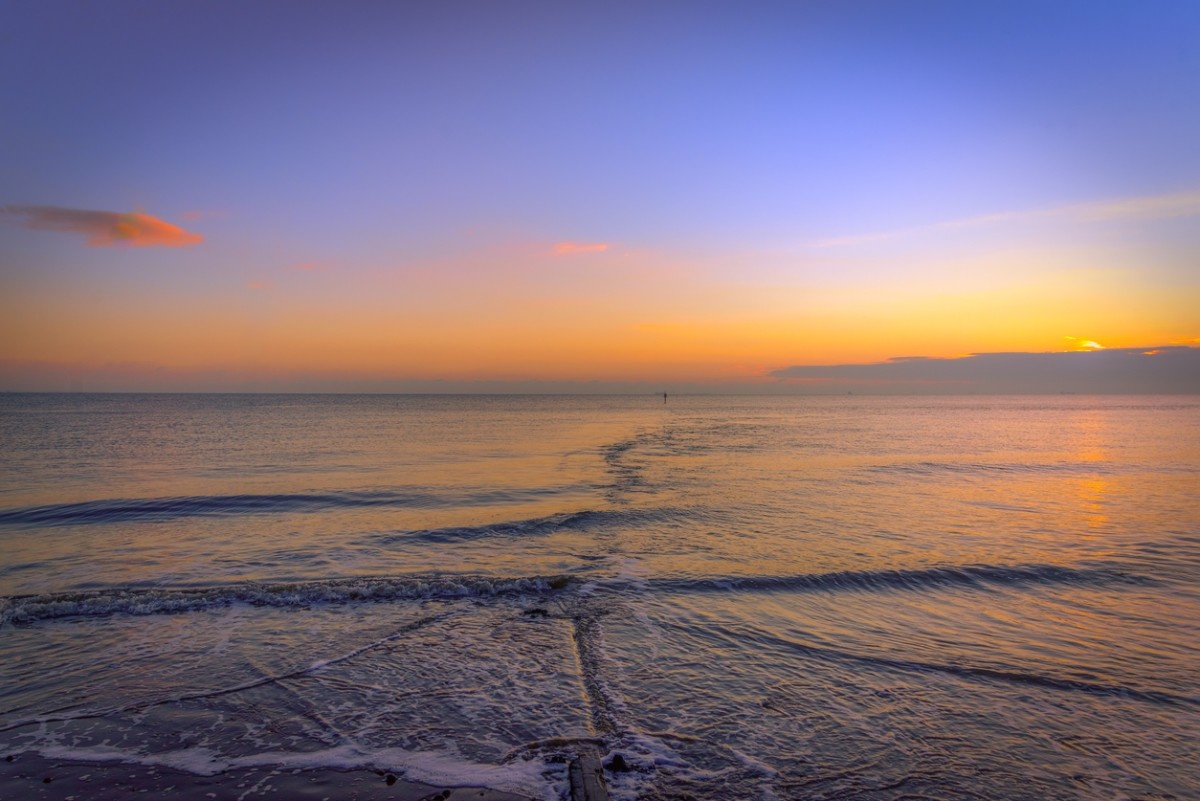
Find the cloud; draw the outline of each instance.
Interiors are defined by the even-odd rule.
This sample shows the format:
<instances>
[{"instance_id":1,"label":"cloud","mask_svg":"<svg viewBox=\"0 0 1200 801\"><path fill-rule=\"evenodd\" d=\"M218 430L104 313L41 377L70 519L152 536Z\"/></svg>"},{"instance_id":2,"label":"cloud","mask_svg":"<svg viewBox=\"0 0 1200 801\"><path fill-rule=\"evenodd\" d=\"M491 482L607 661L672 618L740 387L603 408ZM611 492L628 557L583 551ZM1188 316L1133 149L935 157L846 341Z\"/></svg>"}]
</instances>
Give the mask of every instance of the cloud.
<instances>
[{"instance_id":1,"label":"cloud","mask_svg":"<svg viewBox=\"0 0 1200 801\"><path fill-rule=\"evenodd\" d=\"M28 229L62 231L88 236L87 244L96 247L114 246L147 247L153 246L182 247L195 245L203 241L203 236L193 233L153 216L137 212L125 213L44 206L7 206L0 209L0 213L24 218L23 225Z\"/></svg>"},{"instance_id":2,"label":"cloud","mask_svg":"<svg viewBox=\"0 0 1200 801\"><path fill-rule=\"evenodd\" d=\"M877 363L829 365L797 365L770 372L769 376L830 391L868 391L892 393L1132 393L1200 393L1200 348L1184 346L1161 346L1040 353L1023 352L974 354L954 358L900 357Z\"/></svg>"},{"instance_id":3,"label":"cloud","mask_svg":"<svg viewBox=\"0 0 1200 801\"><path fill-rule=\"evenodd\" d=\"M893 230L826 239L812 243L811 247L826 248L853 245L894 239L931 232L985 227L999 224L1046 220L1059 220L1078 223L1091 223L1107 221L1165 219L1200 216L1200 190L1172 194L1087 202L1040 209L1002 212Z\"/></svg>"},{"instance_id":4,"label":"cloud","mask_svg":"<svg viewBox=\"0 0 1200 801\"><path fill-rule=\"evenodd\" d=\"M202 219L210 217L222 217L226 216L226 212L222 210L189 210L181 213L180 216L184 220L193 222Z\"/></svg>"},{"instance_id":5,"label":"cloud","mask_svg":"<svg viewBox=\"0 0 1200 801\"><path fill-rule=\"evenodd\" d=\"M554 245L553 251L555 255L571 255L583 253L588 253L603 252L609 250L609 245L604 243L581 243L565 241Z\"/></svg>"}]
</instances>

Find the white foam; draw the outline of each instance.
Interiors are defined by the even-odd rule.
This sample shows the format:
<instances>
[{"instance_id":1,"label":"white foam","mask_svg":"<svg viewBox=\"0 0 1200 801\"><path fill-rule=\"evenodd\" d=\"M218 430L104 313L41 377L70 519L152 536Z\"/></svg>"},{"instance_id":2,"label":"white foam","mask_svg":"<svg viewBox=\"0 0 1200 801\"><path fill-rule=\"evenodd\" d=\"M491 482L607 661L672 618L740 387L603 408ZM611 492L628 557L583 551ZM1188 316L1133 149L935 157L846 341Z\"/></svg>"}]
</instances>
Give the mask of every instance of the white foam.
<instances>
[{"instance_id":1,"label":"white foam","mask_svg":"<svg viewBox=\"0 0 1200 801\"><path fill-rule=\"evenodd\" d=\"M567 786L566 766L545 764L541 759L515 760L497 765L473 762L454 754L428 751L411 752L400 749L371 749L349 743L334 747L311 752L265 752L234 757L222 756L207 748L197 747L150 754L101 746L83 748L49 744L39 747L36 752L47 758L86 762L120 762L145 766L172 768L197 775L210 776L232 769L262 767L285 769L376 769L392 771L408 780L442 787L459 786L483 787L550 801L556 801L565 794Z\"/></svg>"},{"instance_id":2,"label":"white foam","mask_svg":"<svg viewBox=\"0 0 1200 801\"><path fill-rule=\"evenodd\" d=\"M731 746L726 746L726 749L742 764L746 767L768 778L776 778L779 774L777 770L761 760L738 749Z\"/></svg>"}]
</instances>

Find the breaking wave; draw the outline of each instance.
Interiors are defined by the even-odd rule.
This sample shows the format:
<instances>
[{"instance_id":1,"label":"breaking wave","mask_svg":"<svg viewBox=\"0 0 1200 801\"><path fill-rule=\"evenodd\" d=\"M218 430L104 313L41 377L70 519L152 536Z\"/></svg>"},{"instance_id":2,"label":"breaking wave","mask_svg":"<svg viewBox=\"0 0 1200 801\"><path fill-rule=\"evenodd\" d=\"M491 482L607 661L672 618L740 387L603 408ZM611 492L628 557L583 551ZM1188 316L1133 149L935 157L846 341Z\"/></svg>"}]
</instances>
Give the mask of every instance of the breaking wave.
<instances>
[{"instance_id":1,"label":"breaking wave","mask_svg":"<svg viewBox=\"0 0 1200 801\"><path fill-rule=\"evenodd\" d=\"M407 576L392 578L363 578L287 583L252 583L226 587L200 588L121 588L82 592L69 592L0 598L0 624L24 624L42 620L72 617L102 617L121 614L142 616L200 611L240 604L262 607L303 608L319 605L445 598L466 598L548 593L565 588L572 580L566 576L540 576L502 579L477 576Z\"/></svg>"},{"instance_id":2,"label":"breaking wave","mask_svg":"<svg viewBox=\"0 0 1200 801\"><path fill-rule=\"evenodd\" d=\"M272 583L254 583L208 588L122 588L54 593L0 598L0 624L23 624L56 618L170 614L199 611L238 604L280 608L349 603L541 594L562 590L580 580L566 575L503 578L474 576L403 576ZM1061 585L1152 584L1153 580L1120 571L1097 569L1078 569L1046 565L1014 566L973 565L922 570L856 571L786 576L729 576L673 579L661 578L634 582L640 588L653 592L698 593L738 591L819 592L856 591L923 591L943 587L983 588L999 585ZM621 592L630 582L622 577L589 581L591 587Z\"/></svg>"}]
</instances>

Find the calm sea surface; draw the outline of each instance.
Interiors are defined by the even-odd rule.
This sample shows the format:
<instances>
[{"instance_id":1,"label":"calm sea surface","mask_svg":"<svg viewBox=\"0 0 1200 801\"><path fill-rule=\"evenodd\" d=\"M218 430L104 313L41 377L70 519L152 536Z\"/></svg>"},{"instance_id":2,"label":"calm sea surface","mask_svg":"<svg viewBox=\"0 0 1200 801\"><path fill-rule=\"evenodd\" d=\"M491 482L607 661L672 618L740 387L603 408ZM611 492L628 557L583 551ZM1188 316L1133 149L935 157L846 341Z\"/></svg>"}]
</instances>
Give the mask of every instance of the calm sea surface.
<instances>
[{"instance_id":1,"label":"calm sea surface","mask_svg":"<svg viewBox=\"0 0 1200 801\"><path fill-rule=\"evenodd\" d=\"M634 770L611 777L612 794L623 799L1200 799L1200 397L911 397L592 397L0 395L0 754L34 750L48 756L168 765L207 774L242 765L379 767L435 784L479 784L553 800L566 792L565 758L587 747L623 755Z\"/></svg>"}]
</instances>

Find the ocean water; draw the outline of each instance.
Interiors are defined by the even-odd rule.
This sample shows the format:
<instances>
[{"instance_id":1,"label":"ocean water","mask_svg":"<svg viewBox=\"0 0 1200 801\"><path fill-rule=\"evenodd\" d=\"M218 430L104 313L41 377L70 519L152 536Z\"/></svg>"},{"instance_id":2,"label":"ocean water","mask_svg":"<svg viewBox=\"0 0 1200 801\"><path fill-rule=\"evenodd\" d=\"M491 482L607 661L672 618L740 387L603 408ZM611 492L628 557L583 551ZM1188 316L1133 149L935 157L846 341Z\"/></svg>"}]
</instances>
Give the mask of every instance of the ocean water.
<instances>
[{"instance_id":1,"label":"ocean water","mask_svg":"<svg viewBox=\"0 0 1200 801\"><path fill-rule=\"evenodd\" d=\"M1200 799L1200 397L670 397L662 397L74 395L0 395L0 752L171 766L207 775L237 766L373 766L435 784L479 784L547 800L565 796L567 758L583 749L622 755L632 770L608 776L617 799Z\"/></svg>"}]
</instances>

